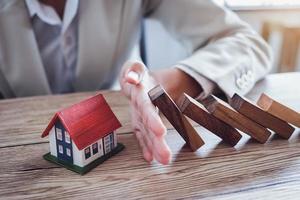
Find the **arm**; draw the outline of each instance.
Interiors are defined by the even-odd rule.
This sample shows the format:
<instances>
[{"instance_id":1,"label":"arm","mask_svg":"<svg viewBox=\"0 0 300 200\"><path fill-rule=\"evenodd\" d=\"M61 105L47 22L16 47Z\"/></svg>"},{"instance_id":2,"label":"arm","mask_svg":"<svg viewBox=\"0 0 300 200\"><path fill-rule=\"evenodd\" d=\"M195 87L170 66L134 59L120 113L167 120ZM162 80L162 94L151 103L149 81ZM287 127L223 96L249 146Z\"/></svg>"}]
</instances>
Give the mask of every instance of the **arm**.
<instances>
[{"instance_id":1,"label":"arm","mask_svg":"<svg viewBox=\"0 0 300 200\"><path fill-rule=\"evenodd\" d=\"M264 77L271 68L272 58L271 50L261 37L246 24L230 11L217 5L209 0L164 0L159 4L155 4L156 6L150 17L160 22L172 36L178 40L192 54L187 59L177 62L177 67L188 74L201 84L201 77L205 77L214 82L226 94L231 97L236 91L242 95L249 92L257 81Z\"/></svg>"},{"instance_id":2,"label":"arm","mask_svg":"<svg viewBox=\"0 0 300 200\"><path fill-rule=\"evenodd\" d=\"M173 68L161 70L150 73L142 63L130 62L124 65L120 80L123 92L130 100L132 107L132 122L136 136L142 148L145 159L150 162L153 158L164 164L170 163L171 153L164 139L166 129L161 120L156 110L147 95L148 91L158 83L162 84L167 91L175 100L184 92L194 97L201 93L208 94L214 89L204 85L204 82L211 81L210 86L219 87L226 95L231 96L236 92L241 94L245 94L254 86L255 82L265 76L269 70L271 65L271 55L270 50L266 43L247 25L241 21L236 15L216 5L211 0L164 0L155 7L152 17L162 23L171 34L174 37L189 49L192 54L189 58L179 62Z\"/></svg>"}]
</instances>

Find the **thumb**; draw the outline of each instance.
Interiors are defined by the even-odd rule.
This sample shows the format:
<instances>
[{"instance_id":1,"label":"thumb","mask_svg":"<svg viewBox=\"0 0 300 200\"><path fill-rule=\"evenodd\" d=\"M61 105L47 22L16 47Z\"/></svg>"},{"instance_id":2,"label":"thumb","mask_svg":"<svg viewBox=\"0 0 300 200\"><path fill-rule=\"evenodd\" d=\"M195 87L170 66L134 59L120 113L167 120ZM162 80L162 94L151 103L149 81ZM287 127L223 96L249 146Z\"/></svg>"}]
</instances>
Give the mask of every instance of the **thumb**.
<instances>
[{"instance_id":1,"label":"thumb","mask_svg":"<svg viewBox=\"0 0 300 200\"><path fill-rule=\"evenodd\" d=\"M143 63L139 62L132 62L126 71L125 74L125 81L131 84L136 85L140 84L140 83L143 79L143 77L147 69Z\"/></svg>"},{"instance_id":2,"label":"thumb","mask_svg":"<svg viewBox=\"0 0 300 200\"><path fill-rule=\"evenodd\" d=\"M140 83L140 74L136 73L138 72L133 71L129 71L126 76L126 80L127 82L132 84L137 85Z\"/></svg>"}]
</instances>

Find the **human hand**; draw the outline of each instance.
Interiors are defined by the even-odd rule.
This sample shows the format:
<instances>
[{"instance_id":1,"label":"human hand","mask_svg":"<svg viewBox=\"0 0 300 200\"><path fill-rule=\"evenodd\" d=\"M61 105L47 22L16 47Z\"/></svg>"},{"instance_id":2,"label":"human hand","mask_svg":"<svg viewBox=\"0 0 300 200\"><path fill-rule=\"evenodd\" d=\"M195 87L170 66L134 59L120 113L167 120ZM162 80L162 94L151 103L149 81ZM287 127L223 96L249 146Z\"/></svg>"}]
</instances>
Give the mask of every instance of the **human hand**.
<instances>
[{"instance_id":1,"label":"human hand","mask_svg":"<svg viewBox=\"0 0 300 200\"><path fill-rule=\"evenodd\" d=\"M125 63L122 69L120 77L120 83L123 93L127 96L130 101L131 107L131 112L132 124L134 132L139 143L142 149L143 155L146 161L150 162L154 159L163 164L168 164L171 159L171 152L165 140L166 131L166 127L164 126L156 108L152 103L148 95L149 91L158 84L143 63L129 61Z\"/></svg>"}]
</instances>

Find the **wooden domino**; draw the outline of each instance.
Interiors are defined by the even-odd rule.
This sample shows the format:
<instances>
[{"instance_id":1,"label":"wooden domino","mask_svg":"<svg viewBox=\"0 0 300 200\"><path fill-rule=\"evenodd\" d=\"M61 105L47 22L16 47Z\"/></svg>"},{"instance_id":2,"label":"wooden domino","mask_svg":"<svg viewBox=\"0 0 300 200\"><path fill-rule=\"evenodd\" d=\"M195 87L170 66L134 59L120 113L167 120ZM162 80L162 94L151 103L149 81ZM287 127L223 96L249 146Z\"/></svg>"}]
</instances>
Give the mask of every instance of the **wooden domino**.
<instances>
[{"instance_id":1,"label":"wooden domino","mask_svg":"<svg viewBox=\"0 0 300 200\"><path fill-rule=\"evenodd\" d=\"M230 104L235 110L252 120L267 128L271 129L282 137L287 139L291 136L295 129L295 128L290 125L286 122L263 110L258 107L250 102L250 101L242 97L237 94L235 94L231 99Z\"/></svg>"},{"instance_id":2,"label":"wooden domino","mask_svg":"<svg viewBox=\"0 0 300 200\"><path fill-rule=\"evenodd\" d=\"M267 141L271 134L271 132L267 130L267 129L234 110L235 109L231 108L229 104L216 97L212 95L210 95L210 96L200 102L207 108L208 111L216 117L223 121L229 125L238 129L249 135L256 140L261 143L265 143Z\"/></svg>"},{"instance_id":3,"label":"wooden domino","mask_svg":"<svg viewBox=\"0 0 300 200\"><path fill-rule=\"evenodd\" d=\"M300 115L299 113L284 105L276 101L265 94L262 94L257 102L257 105L267 112L281 119L298 127L300 127Z\"/></svg>"},{"instance_id":4,"label":"wooden domino","mask_svg":"<svg viewBox=\"0 0 300 200\"><path fill-rule=\"evenodd\" d=\"M188 120L181 112L177 106L174 102L166 92L160 85L158 85L152 89L148 92L148 94L152 102L163 114L172 125L182 137L190 147L193 151L195 151L203 145L204 145L204 141L202 139L193 127Z\"/></svg>"},{"instance_id":5,"label":"wooden domino","mask_svg":"<svg viewBox=\"0 0 300 200\"><path fill-rule=\"evenodd\" d=\"M183 94L180 99L178 103L178 105L182 113L202 126L208 130L224 140L224 141L232 146L234 146L239 142L242 137L240 133L234 128L230 126L224 122L220 120L208 112L205 107L198 102L187 94Z\"/></svg>"}]
</instances>

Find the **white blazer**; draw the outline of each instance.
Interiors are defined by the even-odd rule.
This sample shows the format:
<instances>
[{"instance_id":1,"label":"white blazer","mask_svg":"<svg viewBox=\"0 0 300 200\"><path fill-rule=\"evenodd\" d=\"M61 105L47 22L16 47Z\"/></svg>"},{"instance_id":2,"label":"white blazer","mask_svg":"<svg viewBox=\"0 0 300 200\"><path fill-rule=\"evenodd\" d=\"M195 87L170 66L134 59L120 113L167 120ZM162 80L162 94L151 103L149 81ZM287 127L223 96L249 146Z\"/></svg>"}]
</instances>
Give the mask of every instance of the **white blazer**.
<instances>
[{"instance_id":1,"label":"white blazer","mask_svg":"<svg viewBox=\"0 0 300 200\"><path fill-rule=\"evenodd\" d=\"M271 66L271 54L268 45L246 24L239 19L236 15L208 0L86 0L80 2L79 11L79 50L74 87L76 91L85 91L109 88L118 75L120 68L129 56L131 50L138 40L140 31L140 25L143 17L150 17L161 22L168 32L185 46L190 51L191 56L177 63L178 67L198 80L203 76L216 83L229 97L236 92L243 94L247 93L257 81L266 75ZM24 0L0 0L0 91L4 97L17 97L35 95L43 95L51 93L31 24L29 15Z\"/></svg>"}]
</instances>

